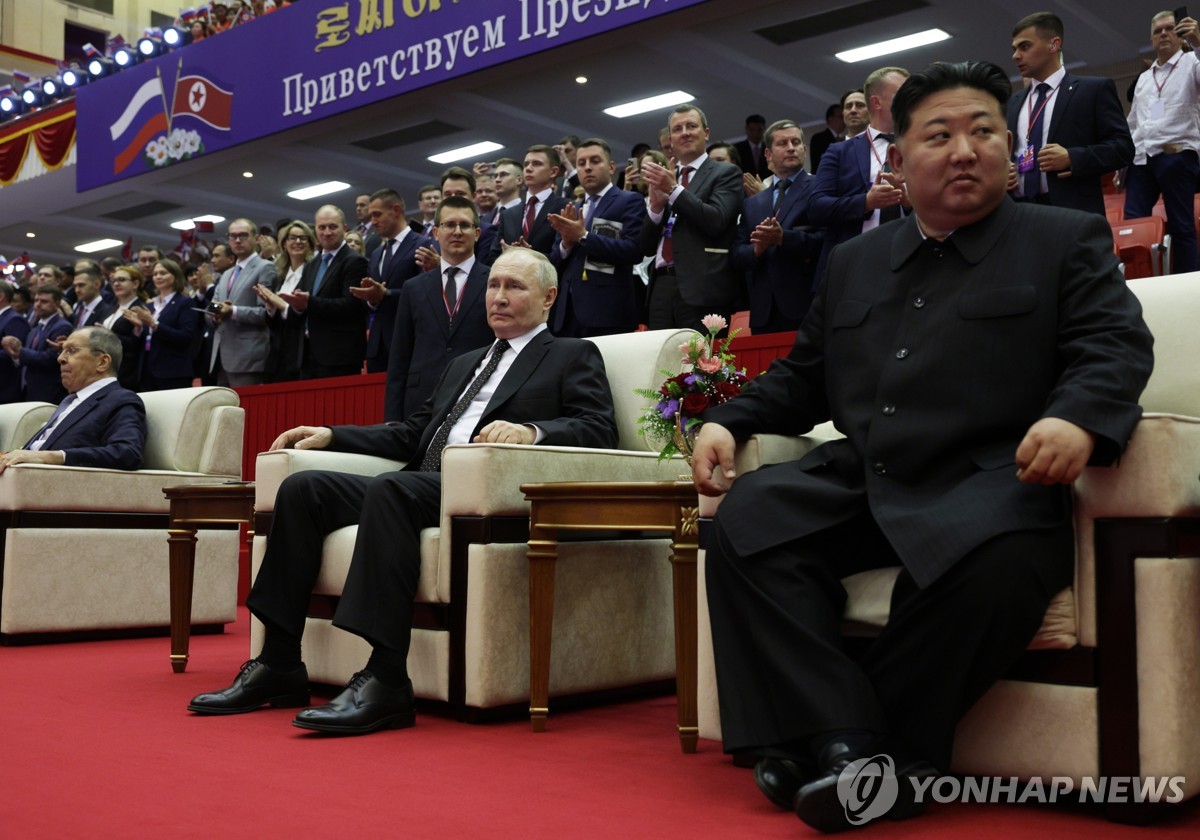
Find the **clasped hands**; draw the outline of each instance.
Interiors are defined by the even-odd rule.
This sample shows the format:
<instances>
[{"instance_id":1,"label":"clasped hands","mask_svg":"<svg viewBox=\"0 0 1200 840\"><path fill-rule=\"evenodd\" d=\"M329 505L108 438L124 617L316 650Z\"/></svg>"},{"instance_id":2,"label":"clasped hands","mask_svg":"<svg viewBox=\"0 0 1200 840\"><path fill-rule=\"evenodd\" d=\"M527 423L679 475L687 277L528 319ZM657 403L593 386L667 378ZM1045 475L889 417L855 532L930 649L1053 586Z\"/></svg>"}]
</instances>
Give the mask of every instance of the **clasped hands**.
<instances>
[{"instance_id":1,"label":"clasped hands","mask_svg":"<svg viewBox=\"0 0 1200 840\"><path fill-rule=\"evenodd\" d=\"M678 184L673 169L665 167L649 158L642 163L641 173L643 181L648 185L651 208L656 212L662 212L667 205L670 195Z\"/></svg>"},{"instance_id":2,"label":"clasped hands","mask_svg":"<svg viewBox=\"0 0 1200 840\"><path fill-rule=\"evenodd\" d=\"M866 208L868 212L895 206L900 206L906 209L911 208L903 183L894 173L881 171L877 176L875 184L871 186L866 195Z\"/></svg>"},{"instance_id":3,"label":"clasped hands","mask_svg":"<svg viewBox=\"0 0 1200 840\"><path fill-rule=\"evenodd\" d=\"M552 228L561 236L562 244L565 249L570 249L579 242L584 232L584 226L577 207L572 203L567 203L559 213L552 213L548 215L547 219Z\"/></svg>"},{"instance_id":4,"label":"clasped hands","mask_svg":"<svg viewBox=\"0 0 1200 840\"><path fill-rule=\"evenodd\" d=\"M122 310L122 317L131 322L136 327L153 329L157 327L157 321L147 307L141 306L130 306Z\"/></svg>"},{"instance_id":5,"label":"clasped hands","mask_svg":"<svg viewBox=\"0 0 1200 840\"><path fill-rule=\"evenodd\" d=\"M1017 478L1024 483L1047 485L1074 483L1085 468L1094 449L1096 435L1070 422L1056 417L1045 417L1033 423L1016 449ZM734 457L736 442L728 429L716 423L708 422L703 424L695 442L692 463L693 480L699 493L709 496L719 496L727 492L736 476Z\"/></svg>"}]
</instances>

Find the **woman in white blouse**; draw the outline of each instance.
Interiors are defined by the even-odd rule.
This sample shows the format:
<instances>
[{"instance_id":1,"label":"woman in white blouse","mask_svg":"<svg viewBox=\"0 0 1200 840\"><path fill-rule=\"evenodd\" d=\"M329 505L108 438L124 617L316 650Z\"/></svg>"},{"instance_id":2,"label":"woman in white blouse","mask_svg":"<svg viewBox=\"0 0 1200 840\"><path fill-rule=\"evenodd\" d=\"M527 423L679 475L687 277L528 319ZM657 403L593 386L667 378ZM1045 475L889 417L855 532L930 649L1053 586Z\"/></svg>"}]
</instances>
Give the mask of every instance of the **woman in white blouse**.
<instances>
[{"instance_id":1,"label":"woman in white blouse","mask_svg":"<svg viewBox=\"0 0 1200 840\"><path fill-rule=\"evenodd\" d=\"M273 364L267 368L275 370L270 380L276 382L299 380L303 358L304 336L304 314L295 312L278 294L293 292L299 288L305 267L317 249L316 237L311 227L301 221L295 221L281 229L279 240L282 253L275 260L277 277L283 278L277 293L261 284L254 286L254 290L264 302L269 316L268 323L271 330L271 352Z\"/></svg>"},{"instance_id":2,"label":"woman in white blouse","mask_svg":"<svg viewBox=\"0 0 1200 840\"><path fill-rule=\"evenodd\" d=\"M143 276L136 266L128 265L114 269L110 278L110 284L118 306L103 322L103 326L109 328L119 337L122 347L122 361L117 376L120 385L131 390L137 390L142 350L144 342L142 338L134 334L135 327L133 322L123 316L124 310L130 307L144 307Z\"/></svg>"}]
</instances>

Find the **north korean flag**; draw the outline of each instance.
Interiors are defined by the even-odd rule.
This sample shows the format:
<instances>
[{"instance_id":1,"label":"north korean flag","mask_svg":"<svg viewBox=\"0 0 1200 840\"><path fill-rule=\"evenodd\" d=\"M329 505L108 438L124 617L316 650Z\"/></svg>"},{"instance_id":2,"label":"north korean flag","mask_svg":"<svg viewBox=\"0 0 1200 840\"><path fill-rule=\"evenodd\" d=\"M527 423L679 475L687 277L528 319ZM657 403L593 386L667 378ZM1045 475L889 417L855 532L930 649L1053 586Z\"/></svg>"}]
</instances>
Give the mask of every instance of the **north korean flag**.
<instances>
[{"instance_id":1,"label":"north korean flag","mask_svg":"<svg viewBox=\"0 0 1200 840\"><path fill-rule=\"evenodd\" d=\"M218 130L227 131L231 129L231 118L232 92L224 89L203 76L193 74L178 78L176 84L172 112L173 121L187 116L196 119Z\"/></svg>"}]
</instances>

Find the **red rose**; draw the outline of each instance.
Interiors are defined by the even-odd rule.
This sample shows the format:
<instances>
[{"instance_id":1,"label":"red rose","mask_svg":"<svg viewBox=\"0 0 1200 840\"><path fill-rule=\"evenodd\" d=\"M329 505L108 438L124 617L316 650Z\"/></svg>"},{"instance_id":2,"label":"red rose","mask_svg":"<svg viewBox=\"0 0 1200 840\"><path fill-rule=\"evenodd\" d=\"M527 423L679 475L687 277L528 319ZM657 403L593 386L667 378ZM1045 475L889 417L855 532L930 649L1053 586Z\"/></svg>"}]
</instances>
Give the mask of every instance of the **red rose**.
<instances>
[{"instance_id":1,"label":"red rose","mask_svg":"<svg viewBox=\"0 0 1200 840\"><path fill-rule=\"evenodd\" d=\"M674 397L682 393L684 386L684 380L688 374L681 373L666 380L660 390L661 395L668 398Z\"/></svg>"},{"instance_id":2,"label":"red rose","mask_svg":"<svg viewBox=\"0 0 1200 840\"><path fill-rule=\"evenodd\" d=\"M732 382L727 382L723 381L715 384L718 400L718 404L726 401L739 394L740 390L739 385Z\"/></svg>"},{"instance_id":3,"label":"red rose","mask_svg":"<svg viewBox=\"0 0 1200 840\"><path fill-rule=\"evenodd\" d=\"M710 401L708 397L702 394L688 394L683 399L681 406L681 410L683 414L694 417L699 415L710 406Z\"/></svg>"}]
</instances>

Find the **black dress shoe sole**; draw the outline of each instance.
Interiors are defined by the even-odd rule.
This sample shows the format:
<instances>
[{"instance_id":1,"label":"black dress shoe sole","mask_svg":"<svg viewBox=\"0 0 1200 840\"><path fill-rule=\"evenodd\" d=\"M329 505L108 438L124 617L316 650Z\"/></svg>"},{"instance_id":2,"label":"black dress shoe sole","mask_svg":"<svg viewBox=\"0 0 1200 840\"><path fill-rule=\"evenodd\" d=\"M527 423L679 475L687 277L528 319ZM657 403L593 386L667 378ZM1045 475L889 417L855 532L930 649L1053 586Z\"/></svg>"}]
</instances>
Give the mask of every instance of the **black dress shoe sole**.
<instances>
[{"instance_id":1,"label":"black dress shoe sole","mask_svg":"<svg viewBox=\"0 0 1200 840\"><path fill-rule=\"evenodd\" d=\"M754 767L754 780L759 790L774 804L781 809L787 811L793 810L795 797L800 787L800 780L792 774L795 781L794 786L788 786L770 782L763 773L763 761L759 761ZM779 770L788 770L782 764L782 760L774 760L773 764L777 765ZM779 773L775 774L777 781Z\"/></svg>"},{"instance_id":2,"label":"black dress shoe sole","mask_svg":"<svg viewBox=\"0 0 1200 840\"><path fill-rule=\"evenodd\" d=\"M358 735L367 734L384 729L403 729L415 726L416 719L414 710L407 710L386 716L366 724L355 726L318 722L297 718L292 721L293 726L307 730L328 734L341 735Z\"/></svg>"},{"instance_id":3,"label":"black dress shoe sole","mask_svg":"<svg viewBox=\"0 0 1200 840\"><path fill-rule=\"evenodd\" d=\"M845 810L839 799L837 791L838 776L828 775L800 787L796 795L793 808L798 817L806 824L824 833L835 833L857 827L847 822Z\"/></svg>"},{"instance_id":4,"label":"black dress shoe sole","mask_svg":"<svg viewBox=\"0 0 1200 840\"><path fill-rule=\"evenodd\" d=\"M306 690L302 692L280 695L265 699L253 705L238 707L219 707L203 705L192 703L187 706L187 710L201 715L230 715L248 713L269 707L278 708L288 708L307 707L310 703L310 693Z\"/></svg>"}]
</instances>

